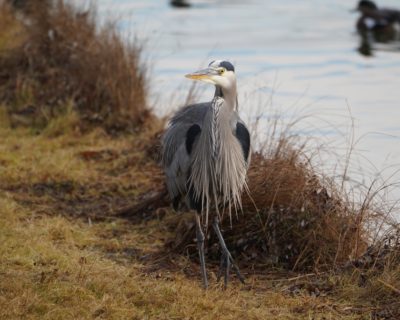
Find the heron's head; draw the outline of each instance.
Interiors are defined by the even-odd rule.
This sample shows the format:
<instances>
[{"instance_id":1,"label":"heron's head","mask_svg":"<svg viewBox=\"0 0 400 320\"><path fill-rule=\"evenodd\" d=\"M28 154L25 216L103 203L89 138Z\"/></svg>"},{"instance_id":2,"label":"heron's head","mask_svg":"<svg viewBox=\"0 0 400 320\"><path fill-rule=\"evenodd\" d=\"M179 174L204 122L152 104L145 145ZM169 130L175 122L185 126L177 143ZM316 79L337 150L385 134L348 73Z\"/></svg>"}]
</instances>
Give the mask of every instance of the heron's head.
<instances>
[{"instance_id":1,"label":"heron's head","mask_svg":"<svg viewBox=\"0 0 400 320\"><path fill-rule=\"evenodd\" d=\"M372 1L368 0L360 0L358 4L356 10L364 14L368 14L373 12L377 10L378 8L376 4Z\"/></svg>"},{"instance_id":2,"label":"heron's head","mask_svg":"<svg viewBox=\"0 0 400 320\"><path fill-rule=\"evenodd\" d=\"M221 88L224 92L235 91L236 93L236 78L234 66L229 61L216 60L209 64L208 68L191 73L186 75L186 77L191 79L198 80L213 84L216 86Z\"/></svg>"}]
</instances>

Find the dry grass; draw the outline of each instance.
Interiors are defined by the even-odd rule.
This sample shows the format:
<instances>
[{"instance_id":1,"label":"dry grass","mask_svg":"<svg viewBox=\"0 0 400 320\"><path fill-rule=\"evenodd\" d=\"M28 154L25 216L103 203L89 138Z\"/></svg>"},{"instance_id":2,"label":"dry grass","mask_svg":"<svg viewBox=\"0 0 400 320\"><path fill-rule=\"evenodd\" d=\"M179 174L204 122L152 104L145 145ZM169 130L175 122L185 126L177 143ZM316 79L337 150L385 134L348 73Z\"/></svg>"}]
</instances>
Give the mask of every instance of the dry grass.
<instances>
[{"instance_id":1,"label":"dry grass","mask_svg":"<svg viewBox=\"0 0 400 320\"><path fill-rule=\"evenodd\" d=\"M117 262L107 257L105 248L96 248L101 242L106 247L118 251L127 248L133 251L136 247L135 236L140 236L143 243L143 235L137 233L133 227L130 231L130 240L116 235L111 239L105 239L100 235L107 226L101 225L90 226L82 223L72 223L64 218L57 217L32 220L30 214L10 200L2 200L1 235L6 239L7 249L1 248L2 257L0 291L1 316L5 319L16 319L22 317L40 319L91 318L136 319L236 319L244 317L248 319L299 319L311 317L322 318L324 314L338 314L330 309L337 304L325 298L320 299L309 297L291 297L279 292L256 293L235 288L225 291L215 288L205 292L197 285L196 279L188 279L179 273L172 274L161 269L156 275L142 272L142 264L136 259L127 263ZM117 224L112 230L120 230L121 226ZM355 318L344 314L343 318Z\"/></svg>"},{"instance_id":2,"label":"dry grass","mask_svg":"<svg viewBox=\"0 0 400 320\"><path fill-rule=\"evenodd\" d=\"M0 26L1 30L0 45L1 55L4 56L4 50L11 50L18 46L23 39L24 38L22 30L23 29L21 24L15 17L13 13L8 6L4 5L0 5L0 17L1 15Z\"/></svg>"},{"instance_id":3,"label":"dry grass","mask_svg":"<svg viewBox=\"0 0 400 320\"><path fill-rule=\"evenodd\" d=\"M126 44L111 23L101 28L96 25L95 10L81 11L61 1L54 1L49 4L45 2L32 2L26 11L25 19L17 19L7 5L0 4L1 23L8 27L0 29L0 99L6 103L14 124L26 123L40 128L45 126L49 120L66 112L66 106L72 106L78 113L84 124L101 125L109 131L127 130L133 131L143 124L151 115L146 103L146 90L145 71L139 64L140 49L136 46Z\"/></svg>"},{"instance_id":4,"label":"dry grass","mask_svg":"<svg viewBox=\"0 0 400 320\"><path fill-rule=\"evenodd\" d=\"M39 135L33 134L29 128L10 129L6 113L1 116L0 142L0 174L2 178L0 185L0 253L2 257L0 265L0 316L6 319L25 317L34 319L81 318L150 319L241 319L347 319L384 318L397 310L398 266L379 259L384 267L379 269L372 265L351 265L339 272L332 270L320 273L308 273L280 271L262 264L262 260L254 259L246 263L244 254L236 256L242 263L247 282L244 287L234 279L226 292L215 280L215 272L219 264L208 258L211 287L206 293L201 289L197 259L186 255L169 254L165 257L165 244L183 229L177 225L176 215L167 208L159 207L138 212L128 220L115 217L119 210L128 206L134 206L154 190L163 188L163 175L156 162L151 156L158 133L164 123L132 136L111 137L100 129L85 133L75 130L75 114L71 113L51 121L46 130ZM258 232L260 224L253 224L253 232ZM225 227L225 233L229 239L230 227ZM61 123L70 123L71 127L57 126ZM285 266L279 260L274 266ZM192 239L191 246L196 247Z\"/></svg>"},{"instance_id":5,"label":"dry grass","mask_svg":"<svg viewBox=\"0 0 400 320\"><path fill-rule=\"evenodd\" d=\"M367 304L378 306L375 314L378 319L398 319L400 316L400 233L398 230L394 232L390 232L378 242L372 246L358 259L347 266L348 277L341 277L340 282L342 289L342 295L347 298L356 299L363 301Z\"/></svg>"},{"instance_id":6,"label":"dry grass","mask_svg":"<svg viewBox=\"0 0 400 320\"><path fill-rule=\"evenodd\" d=\"M226 292L214 280L208 292L201 290L197 261L192 261L184 256L173 255L166 259L158 260L159 253L164 252L164 243L176 233L167 227L176 216L167 209L154 215L131 220L122 219L112 216L121 206L138 201L143 192L147 193L162 182L157 180L162 177L156 163L148 158L146 143L137 144L153 138L155 131L150 131L140 136L112 138L100 130L84 134L68 131L51 138L45 134L34 135L27 129L2 128L0 132L1 144L0 227L0 311L0 317L6 319L28 318L37 319L95 318L130 319L311 319L358 319L369 313L369 309L343 300L339 296L322 294L317 297L311 288L301 288L295 292L290 288L298 282L282 274L247 275L248 284L244 287L234 280Z\"/></svg>"},{"instance_id":7,"label":"dry grass","mask_svg":"<svg viewBox=\"0 0 400 320\"><path fill-rule=\"evenodd\" d=\"M147 161L148 143L159 130L162 125L162 121L153 121L153 128L148 127L143 129L140 135L134 135L130 138L118 140L111 137L102 129L97 129L82 137L80 131L75 127L76 113L72 112L51 120L45 130L39 135L31 135L30 128L15 130L5 127L0 130L4 142L0 146L0 174L2 178L0 182L0 187L4 190L10 191L25 204L48 214L58 214L58 209L73 216L82 216L94 218L103 218L113 214L120 209L136 203L138 192L146 192L154 189L154 183L162 185L163 176L160 169L156 166L154 161Z\"/></svg>"}]
</instances>

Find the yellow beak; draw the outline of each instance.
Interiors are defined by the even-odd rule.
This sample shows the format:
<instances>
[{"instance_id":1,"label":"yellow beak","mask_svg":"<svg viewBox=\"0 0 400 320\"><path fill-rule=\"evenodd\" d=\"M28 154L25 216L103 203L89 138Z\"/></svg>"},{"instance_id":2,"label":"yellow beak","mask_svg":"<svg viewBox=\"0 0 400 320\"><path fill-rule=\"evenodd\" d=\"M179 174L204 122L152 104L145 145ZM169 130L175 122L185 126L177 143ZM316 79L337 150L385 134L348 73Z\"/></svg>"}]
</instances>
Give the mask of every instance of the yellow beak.
<instances>
[{"instance_id":1,"label":"yellow beak","mask_svg":"<svg viewBox=\"0 0 400 320\"><path fill-rule=\"evenodd\" d=\"M214 76L218 75L218 71L213 68L209 68L201 70L185 75L185 77L190 79L203 81L210 82L214 82L212 78Z\"/></svg>"}]
</instances>

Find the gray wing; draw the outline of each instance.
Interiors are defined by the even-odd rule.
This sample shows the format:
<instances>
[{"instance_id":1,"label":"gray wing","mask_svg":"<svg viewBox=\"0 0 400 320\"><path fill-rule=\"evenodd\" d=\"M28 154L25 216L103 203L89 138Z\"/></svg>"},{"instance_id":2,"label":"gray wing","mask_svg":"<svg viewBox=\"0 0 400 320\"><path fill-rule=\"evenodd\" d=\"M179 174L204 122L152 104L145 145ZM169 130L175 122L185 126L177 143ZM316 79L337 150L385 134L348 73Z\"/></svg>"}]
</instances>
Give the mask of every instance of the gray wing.
<instances>
[{"instance_id":1,"label":"gray wing","mask_svg":"<svg viewBox=\"0 0 400 320\"><path fill-rule=\"evenodd\" d=\"M250 158L250 147L251 143L250 134L246 126L243 121L240 120L242 119L238 119L238 121L236 124L236 129L235 133L236 137L241 145L243 151L243 155L246 162L249 166Z\"/></svg>"},{"instance_id":2,"label":"gray wing","mask_svg":"<svg viewBox=\"0 0 400 320\"><path fill-rule=\"evenodd\" d=\"M187 106L178 111L171 120L162 140L163 149L162 152L162 160L167 179L167 186L175 207L181 196L186 193L186 186L190 163L188 148L192 146L203 125L203 121L207 112L211 107L211 103L202 103Z\"/></svg>"}]
</instances>

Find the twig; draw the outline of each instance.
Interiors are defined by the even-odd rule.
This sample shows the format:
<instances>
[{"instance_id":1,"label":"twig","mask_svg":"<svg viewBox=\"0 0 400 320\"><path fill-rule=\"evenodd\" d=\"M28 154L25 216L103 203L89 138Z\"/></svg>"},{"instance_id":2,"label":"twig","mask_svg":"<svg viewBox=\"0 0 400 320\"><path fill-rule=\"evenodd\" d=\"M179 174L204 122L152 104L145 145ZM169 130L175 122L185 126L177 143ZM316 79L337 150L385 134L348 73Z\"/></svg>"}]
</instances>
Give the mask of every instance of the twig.
<instances>
[{"instance_id":1,"label":"twig","mask_svg":"<svg viewBox=\"0 0 400 320\"><path fill-rule=\"evenodd\" d=\"M272 279L271 282L289 282L312 276L316 276L318 274L314 273L307 273L309 274L305 274L290 278L280 279Z\"/></svg>"},{"instance_id":2,"label":"twig","mask_svg":"<svg viewBox=\"0 0 400 320\"><path fill-rule=\"evenodd\" d=\"M400 295L400 290L395 287L392 285L380 279L378 279L378 283L379 282L388 288Z\"/></svg>"},{"instance_id":3,"label":"twig","mask_svg":"<svg viewBox=\"0 0 400 320\"><path fill-rule=\"evenodd\" d=\"M139 212L143 211L151 206L156 208L165 205L166 201L164 201L164 199L167 195L168 194L166 190L162 190L152 194L144 199L138 204L125 207L120 209L116 212L115 216L122 217L130 217L135 215Z\"/></svg>"}]
</instances>

